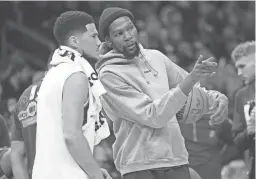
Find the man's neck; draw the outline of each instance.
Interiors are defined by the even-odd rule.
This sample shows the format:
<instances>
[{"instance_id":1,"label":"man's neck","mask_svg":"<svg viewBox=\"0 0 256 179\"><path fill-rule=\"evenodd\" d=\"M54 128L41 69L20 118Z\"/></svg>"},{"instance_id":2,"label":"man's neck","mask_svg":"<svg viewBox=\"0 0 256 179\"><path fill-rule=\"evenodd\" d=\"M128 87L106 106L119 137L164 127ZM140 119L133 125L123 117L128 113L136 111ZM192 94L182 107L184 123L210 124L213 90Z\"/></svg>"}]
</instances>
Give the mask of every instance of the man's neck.
<instances>
[{"instance_id":1,"label":"man's neck","mask_svg":"<svg viewBox=\"0 0 256 179\"><path fill-rule=\"evenodd\" d=\"M67 50L73 52L75 55L82 56L82 52L81 54L79 51L68 46L63 46L65 45L59 47L62 49Z\"/></svg>"}]
</instances>

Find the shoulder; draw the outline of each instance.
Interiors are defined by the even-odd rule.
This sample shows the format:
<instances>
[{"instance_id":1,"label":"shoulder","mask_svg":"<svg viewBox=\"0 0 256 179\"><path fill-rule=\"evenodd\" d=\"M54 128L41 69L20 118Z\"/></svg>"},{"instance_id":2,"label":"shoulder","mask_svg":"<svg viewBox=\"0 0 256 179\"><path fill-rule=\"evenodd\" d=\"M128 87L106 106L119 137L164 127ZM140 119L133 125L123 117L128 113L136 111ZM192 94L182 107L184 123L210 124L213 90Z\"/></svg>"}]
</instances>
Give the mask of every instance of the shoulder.
<instances>
[{"instance_id":1,"label":"shoulder","mask_svg":"<svg viewBox=\"0 0 256 179\"><path fill-rule=\"evenodd\" d=\"M161 51L154 49L144 49L144 54L152 60L155 61L160 62L158 61L162 61L162 62L166 64L164 65L175 65L175 63L173 63L173 61L163 53Z\"/></svg>"},{"instance_id":2,"label":"shoulder","mask_svg":"<svg viewBox=\"0 0 256 179\"><path fill-rule=\"evenodd\" d=\"M72 84L86 84L84 83L88 82L87 76L86 76L84 72L80 71L78 71L73 73L68 77L67 81Z\"/></svg>"},{"instance_id":3,"label":"shoulder","mask_svg":"<svg viewBox=\"0 0 256 179\"><path fill-rule=\"evenodd\" d=\"M67 79L64 85L64 90L68 91L73 92L74 95L77 92L82 91L86 92L84 90L88 91L88 79L84 72L79 71L77 72L75 72L70 75Z\"/></svg>"},{"instance_id":4,"label":"shoulder","mask_svg":"<svg viewBox=\"0 0 256 179\"><path fill-rule=\"evenodd\" d=\"M144 52L147 56L147 54L151 55L155 55L163 57L167 57L160 51L155 49L144 49Z\"/></svg>"},{"instance_id":5,"label":"shoulder","mask_svg":"<svg viewBox=\"0 0 256 179\"><path fill-rule=\"evenodd\" d=\"M22 111L26 109L29 103L30 99L29 100L32 89L33 88L34 88L36 93L36 88L38 84L40 85L41 84L41 80L40 83L37 83L31 85L27 88L25 90L21 95L18 101L16 106L16 110L17 112Z\"/></svg>"},{"instance_id":6,"label":"shoulder","mask_svg":"<svg viewBox=\"0 0 256 179\"><path fill-rule=\"evenodd\" d=\"M88 96L89 90L89 85L87 77L83 72L76 72L72 74L71 74L65 82L64 84L63 91L63 104L72 105L73 105L74 101L82 101L83 103L86 102Z\"/></svg>"}]
</instances>

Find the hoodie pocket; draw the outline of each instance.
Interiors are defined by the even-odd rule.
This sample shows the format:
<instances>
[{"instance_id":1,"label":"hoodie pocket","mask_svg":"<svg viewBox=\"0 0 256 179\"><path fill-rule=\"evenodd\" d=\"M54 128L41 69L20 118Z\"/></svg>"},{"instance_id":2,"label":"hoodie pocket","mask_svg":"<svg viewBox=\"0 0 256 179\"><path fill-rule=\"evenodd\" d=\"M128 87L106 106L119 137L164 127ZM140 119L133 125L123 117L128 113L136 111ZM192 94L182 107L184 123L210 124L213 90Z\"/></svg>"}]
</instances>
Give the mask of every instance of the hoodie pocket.
<instances>
[{"instance_id":1,"label":"hoodie pocket","mask_svg":"<svg viewBox=\"0 0 256 179\"><path fill-rule=\"evenodd\" d=\"M147 127L142 126L137 124L133 124L130 122L126 121L126 124L129 129L130 127L130 130L124 145L122 157L122 165L127 164L135 163L140 162L144 163L144 157L143 148L145 141L145 136L150 136Z\"/></svg>"},{"instance_id":2,"label":"hoodie pocket","mask_svg":"<svg viewBox=\"0 0 256 179\"><path fill-rule=\"evenodd\" d=\"M162 129L152 129L152 134L149 140L145 143L144 148L145 162L150 162L150 160L167 160L173 158L173 153L172 148L171 148L169 143L166 140L163 135L163 133Z\"/></svg>"},{"instance_id":3,"label":"hoodie pocket","mask_svg":"<svg viewBox=\"0 0 256 179\"><path fill-rule=\"evenodd\" d=\"M171 160L174 158L185 154L186 152L184 141L180 131L179 124L176 122L169 122L166 126L166 127L159 129L152 129L152 133L151 136L145 144L144 147L145 156L145 160L159 160L157 159L164 160Z\"/></svg>"}]
</instances>

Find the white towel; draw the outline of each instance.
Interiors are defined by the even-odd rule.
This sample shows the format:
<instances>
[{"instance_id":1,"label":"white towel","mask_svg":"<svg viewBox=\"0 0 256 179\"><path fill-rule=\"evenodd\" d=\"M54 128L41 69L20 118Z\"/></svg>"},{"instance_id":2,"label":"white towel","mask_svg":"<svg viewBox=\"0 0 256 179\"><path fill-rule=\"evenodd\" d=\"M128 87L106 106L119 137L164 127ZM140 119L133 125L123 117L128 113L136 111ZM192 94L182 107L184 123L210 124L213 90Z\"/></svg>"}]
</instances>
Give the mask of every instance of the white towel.
<instances>
[{"instance_id":1,"label":"white towel","mask_svg":"<svg viewBox=\"0 0 256 179\"><path fill-rule=\"evenodd\" d=\"M87 114L87 123L82 127L84 134L87 139L91 149L93 153L94 146L98 144L101 140L107 138L110 134L110 133L107 121L101 112L102 108L100 101L100 96L107 92L106 91L98 78L98 75L86 59L82 57L82 55L76 51L66 46L60 46L60 48L56 49L52 57L51 65L55 66L62 63L77 63L81 68L87 77L89 81L89 106Z\"/></svg>"}]
</instances>

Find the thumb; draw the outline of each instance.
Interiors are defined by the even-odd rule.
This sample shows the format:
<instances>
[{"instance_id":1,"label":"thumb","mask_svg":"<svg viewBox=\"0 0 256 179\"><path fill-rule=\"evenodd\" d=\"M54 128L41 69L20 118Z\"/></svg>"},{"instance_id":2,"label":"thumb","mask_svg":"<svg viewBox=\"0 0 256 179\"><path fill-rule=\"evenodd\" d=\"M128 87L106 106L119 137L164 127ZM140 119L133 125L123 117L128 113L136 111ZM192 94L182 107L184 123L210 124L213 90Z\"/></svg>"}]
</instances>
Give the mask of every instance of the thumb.
<instances>
[{"instance_id":1,"label":"thumb","mask_svg":"<svg viewBox=\"0 0 256 179\"><path fill-rule=\"evenodd\" d=\"M204 56L200 55L197 61L198 64L202 63L203 59L203 57Z\"/></svg>"}]
</instances>

